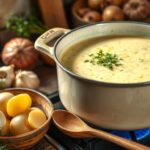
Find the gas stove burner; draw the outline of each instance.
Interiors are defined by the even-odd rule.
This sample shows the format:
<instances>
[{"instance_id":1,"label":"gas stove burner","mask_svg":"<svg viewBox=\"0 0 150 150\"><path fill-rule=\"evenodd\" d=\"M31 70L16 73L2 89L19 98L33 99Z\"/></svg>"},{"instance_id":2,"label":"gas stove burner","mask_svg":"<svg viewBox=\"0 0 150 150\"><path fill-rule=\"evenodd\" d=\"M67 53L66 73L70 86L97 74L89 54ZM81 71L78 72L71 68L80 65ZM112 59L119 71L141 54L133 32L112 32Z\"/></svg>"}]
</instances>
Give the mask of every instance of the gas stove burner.
<instances>
[{"instance_id":1,"label":"gas stove burner","mask_svg":"<svg viewBox=\"0 0 150 150\"><path fill-rule=\"evenodd\" d=\"M145 128L147 129L143 129L132 131L111 131L112 134L122 137L127 139L132 140L138 141L143 139L150 134L150 128Z\"/></svg>"},{"instance_id":2,"label":"gas stove burner","mask_svg":"<svg viewBox=\"0 0 150 150\"><path fill-rule=\"evenodd\" d=\"M137 138L137 140L140 140L144 138L150 134L150 128L145 129L137 130L136 129L135 134Z\"/></svg>"}]
</instances>

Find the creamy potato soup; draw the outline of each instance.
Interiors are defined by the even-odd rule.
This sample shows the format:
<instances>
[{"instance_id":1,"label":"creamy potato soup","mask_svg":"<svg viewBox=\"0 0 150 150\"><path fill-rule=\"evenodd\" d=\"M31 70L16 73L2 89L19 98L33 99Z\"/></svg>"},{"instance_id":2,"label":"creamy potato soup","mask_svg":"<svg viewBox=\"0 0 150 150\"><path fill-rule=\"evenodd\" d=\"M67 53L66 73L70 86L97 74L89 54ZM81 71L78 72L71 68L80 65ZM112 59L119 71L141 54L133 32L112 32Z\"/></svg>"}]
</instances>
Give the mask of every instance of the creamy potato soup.
<instances>
[{"instance_id":1,"label":"creamy potato soup","mask_svg":"<svg viewBox=\"0 0 150 150\"><path fill-rule=\"evenodd\" d=\"M134 83L139 82L150 81L150 38L138 37L126 37L122 36L124 37L115 37L97 38L89 39L76 44L68 48L64 53L61 58L61 61L64 66L73 72L83 77L95 80L114 83Z\"/></svg>"}]
</instances>

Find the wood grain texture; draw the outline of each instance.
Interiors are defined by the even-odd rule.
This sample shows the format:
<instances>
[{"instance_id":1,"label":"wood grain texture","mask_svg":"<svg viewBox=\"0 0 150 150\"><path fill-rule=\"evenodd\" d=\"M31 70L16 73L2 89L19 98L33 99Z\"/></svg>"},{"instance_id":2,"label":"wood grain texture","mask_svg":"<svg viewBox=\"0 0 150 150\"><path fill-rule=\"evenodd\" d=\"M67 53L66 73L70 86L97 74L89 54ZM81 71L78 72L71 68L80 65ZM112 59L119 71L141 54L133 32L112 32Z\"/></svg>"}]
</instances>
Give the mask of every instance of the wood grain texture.
<instances>
[{"instance_id":1,"label":"wood grain texture","mask_svg":"<svg viewBox=\"0 0 150 150\"><path fill-rule=\"evenodd\" d=\"M46 25L50 28L55 27L59 27L68 28L68 25L64 9L63 4L63 0L38 0L39 5L41 12L41 14Z\"/></svg>"}]
</instances>

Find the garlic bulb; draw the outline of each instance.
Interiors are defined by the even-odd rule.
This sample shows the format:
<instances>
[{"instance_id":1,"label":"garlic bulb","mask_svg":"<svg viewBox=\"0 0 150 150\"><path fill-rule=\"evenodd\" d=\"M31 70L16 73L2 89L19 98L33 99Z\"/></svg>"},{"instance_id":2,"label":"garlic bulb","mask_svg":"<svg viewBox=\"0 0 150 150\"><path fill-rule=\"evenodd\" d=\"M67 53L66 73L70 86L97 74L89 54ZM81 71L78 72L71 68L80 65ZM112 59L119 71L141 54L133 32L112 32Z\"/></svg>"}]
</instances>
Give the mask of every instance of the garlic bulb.
<instances>
[{"instance_id":1,"label":"garlic bulb","mask_svg":"<svg viewBox=\"0 0 150 150\"><path fill-rule=\"evenodd\" d=\"M37 89L39 87L40 83L40 81L37 75L32 71L20 71L22 70L18 71L16 75L15 80L14 86L17 87L24 87L28 88Z\"/></svg>"},{"instance_id":2,"label":"garlic bulb","mask_svg":"<svg viewBox=\"0 0 150 150\"><path fill-rule=\"evenodd\" d=\"M6 66L0 67L0 89L10 87L12 85L13 81L15 78L14 70L14 66L12 65L8 66Z\"/></svg>"}]
</instances>

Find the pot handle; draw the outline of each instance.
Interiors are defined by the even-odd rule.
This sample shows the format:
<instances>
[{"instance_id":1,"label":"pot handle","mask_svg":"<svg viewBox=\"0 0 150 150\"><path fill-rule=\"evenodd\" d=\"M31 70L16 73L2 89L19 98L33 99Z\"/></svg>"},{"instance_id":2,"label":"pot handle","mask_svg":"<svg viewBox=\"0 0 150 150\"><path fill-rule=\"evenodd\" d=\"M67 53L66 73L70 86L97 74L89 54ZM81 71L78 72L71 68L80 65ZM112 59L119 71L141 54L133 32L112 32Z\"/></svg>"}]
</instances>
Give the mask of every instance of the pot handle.
<instances>
[{"instance_id":1,"label":"pot handle","mask_svg":"<svg viewBox=\"0 0 150 150\"><path fill-rule=\"evenodd\" d=\"M69 31L70 31L69 29L59 28L53 28L49 30L44 33L39 37L38 38L35 42L34 46L36 50L47 55L47 56L51 56L49 57L53 58L53 47L47 45L49 42L55 39L60 37L62 35L68 32Z\"/></svg>"}]
</instances>

